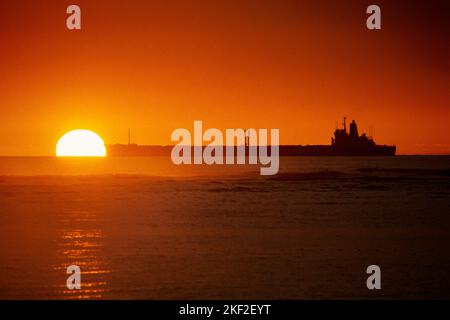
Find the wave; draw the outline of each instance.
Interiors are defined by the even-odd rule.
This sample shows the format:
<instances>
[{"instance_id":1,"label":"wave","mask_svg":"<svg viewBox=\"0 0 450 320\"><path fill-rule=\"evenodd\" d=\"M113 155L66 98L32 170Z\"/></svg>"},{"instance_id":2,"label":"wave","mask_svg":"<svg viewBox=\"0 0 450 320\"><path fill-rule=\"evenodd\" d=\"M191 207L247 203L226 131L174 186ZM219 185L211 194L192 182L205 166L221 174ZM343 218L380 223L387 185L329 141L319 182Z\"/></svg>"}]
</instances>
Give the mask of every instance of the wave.
<instances>
[{"instance_id":1,"label":"wave","mask_svg":"<svg viewBox=\"0 0 450 320\"><path fill-rule=\"evenodd\" d=\"M414 168L373 168L368 167L364 168L358 168L357 170L358 172L367 173L391 173L408 174L429 175L433 175L450 177L450 169L436 169Z\"/></svg>"},{"instance_id":2,"label":"wave","mask_svg":"<svg viewBox=\"0 0 450 320\"><path fill-rule=\"evenodd\" d=\"M324 170L322 171L303 172L281 173L277 174L279 175L269 177L268 179L272 180L287 181L294 181L313 180L336 179L345 178L349 176L349 174L343 172L328 170Z\"/></svg>"}]
</instances>

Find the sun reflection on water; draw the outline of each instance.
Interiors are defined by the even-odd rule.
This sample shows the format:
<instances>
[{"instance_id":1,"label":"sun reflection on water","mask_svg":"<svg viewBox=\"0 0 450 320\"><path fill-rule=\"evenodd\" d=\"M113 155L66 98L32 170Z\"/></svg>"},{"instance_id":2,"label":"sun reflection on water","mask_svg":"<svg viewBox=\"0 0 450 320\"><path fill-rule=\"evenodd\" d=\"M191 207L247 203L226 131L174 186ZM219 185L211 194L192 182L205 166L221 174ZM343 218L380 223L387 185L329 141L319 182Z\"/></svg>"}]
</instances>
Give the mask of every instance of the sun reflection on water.
<instances>
[{"instance_id":1,"label":"sun reflection on water","mask_svg":"<svg viewBox=\"0 0 450 320\"><path fill-rule=\"evenodd\" d=\"M100 223L95 212L82 210L66 210L60 214L60 227L57 238L57 253L59 261L58 265L54 266L54 270L66 275L66 279L71 274L65 274L68 266L75 265L81 268L81 289L77 290L72 290L68 289L65 282L58 286L58 290L65 299L100 299L104 297L108 283L107 276L110 271L106 266L103 256L103 234L99 224Z\"/></svg>"}]
</instances>

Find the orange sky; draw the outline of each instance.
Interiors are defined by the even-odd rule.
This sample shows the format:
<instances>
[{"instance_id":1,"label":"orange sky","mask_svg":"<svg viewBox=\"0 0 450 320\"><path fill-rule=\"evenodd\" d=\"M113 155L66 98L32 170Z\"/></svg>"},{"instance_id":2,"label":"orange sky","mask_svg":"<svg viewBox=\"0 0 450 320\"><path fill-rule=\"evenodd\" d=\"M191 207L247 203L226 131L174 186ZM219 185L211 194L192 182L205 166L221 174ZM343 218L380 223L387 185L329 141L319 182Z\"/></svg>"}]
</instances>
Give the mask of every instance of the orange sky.
<instances>
[{"instance_id":1,"label":"orange sky","mask_svg":"<svg viewBox=\"0 0 450 320\"><path fill-rule=\"evenodd\" d=\"M377 143L397 144L399 154L424 153L450 153L449 73L450 69L448 1L376 1L382 8L382 31L368 31L365 26L367 1L236 1L232 0L198 1L97 0L93 1L17 0L0 3L0 155L53 155L58 138L71 129L84 128L96 131L107 143L126 142L128 126L132 128L134 142L142 144L170 144L170 134L176 127L192 128L194 120L203 120L204 128L280 128L280 139L283 144L329 144L336 122L341 122L343 116L357 120L361 131L368 132L371 126ZM82 31L66 30L66 6L77 3L82 8Z\"/></svg>"}]
</instances>

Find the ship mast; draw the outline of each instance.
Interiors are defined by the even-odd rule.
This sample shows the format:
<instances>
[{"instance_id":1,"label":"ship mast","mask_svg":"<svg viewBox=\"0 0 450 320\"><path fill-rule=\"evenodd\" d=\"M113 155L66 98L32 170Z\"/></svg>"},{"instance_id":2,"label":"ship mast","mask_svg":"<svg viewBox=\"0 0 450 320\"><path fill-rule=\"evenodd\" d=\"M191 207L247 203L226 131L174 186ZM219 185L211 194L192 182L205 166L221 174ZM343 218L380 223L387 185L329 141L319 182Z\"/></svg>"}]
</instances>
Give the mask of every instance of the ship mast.
<instances>
[{"instance_id":1,"label":"ship mast","mask_svg":"<svg viewBox=\"0 0 450 320\"><path fill-rule=\"evenodd\" d=\"M244 130L245 134L245 146L246 148L249 147L249 142L248 129L246 129Z\"/></svg>"},{"instance_id":2,"label":"ship mast","mask_svg":"<svg viewBox=\"0 0 450 320\"><path fill-rule=\"evenodd\" d=\"M131 131L129 127L128 129L128 145L132 144L131 143Z\"/></svg>"}]
</instances>

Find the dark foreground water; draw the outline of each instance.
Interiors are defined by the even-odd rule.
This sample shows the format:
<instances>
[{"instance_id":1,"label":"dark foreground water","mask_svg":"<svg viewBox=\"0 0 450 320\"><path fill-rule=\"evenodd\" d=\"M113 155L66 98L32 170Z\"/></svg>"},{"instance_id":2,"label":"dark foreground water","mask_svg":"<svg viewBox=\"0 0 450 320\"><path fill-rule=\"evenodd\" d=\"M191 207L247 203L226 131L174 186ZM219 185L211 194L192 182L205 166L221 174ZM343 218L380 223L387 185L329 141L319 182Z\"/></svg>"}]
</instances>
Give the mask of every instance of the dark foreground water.
<instances>
[{"instance_id":1,"label":"dark foreground water","mask_svg":"<svg viewBox=\"0 0 450 320\"><path fill-rule=\"evenodd\" d=\"M340 158L295 158L281 158L280 174L261 178L256 167L202 166L173 167L167 158L76 159L34 158L0 158L0 298L15 299L103 298L176 299L250 298L261 299L336 298L450 298L450 157ZM382 291L369 291L366 287L366 267L372 264L380 265L382 273ZM77 264L82 269L82 290L69 291L66 287L66 267Z\"/></svg>"}]
</instances>

